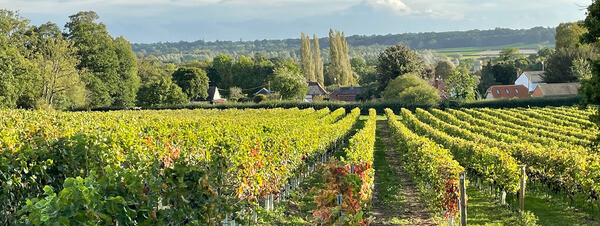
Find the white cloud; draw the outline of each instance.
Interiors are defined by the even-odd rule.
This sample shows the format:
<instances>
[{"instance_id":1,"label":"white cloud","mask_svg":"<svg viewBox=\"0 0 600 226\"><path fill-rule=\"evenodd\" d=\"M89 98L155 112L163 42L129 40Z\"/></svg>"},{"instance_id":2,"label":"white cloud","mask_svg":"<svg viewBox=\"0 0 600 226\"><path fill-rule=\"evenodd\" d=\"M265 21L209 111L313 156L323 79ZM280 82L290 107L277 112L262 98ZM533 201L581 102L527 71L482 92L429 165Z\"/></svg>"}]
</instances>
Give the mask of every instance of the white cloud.
<instances>
[{"instance_id":1,"label":"white cloud","mask_svg":"<svg viewBox=\"0 0 600 226\"><path fill-rule=\"evenodd\" d=\"M367 2L377 9L387 9L392 11L395 13L400 15L409 14L411 10L405 3L400 0L368 0Z\"/></svg>"}]
</instances>

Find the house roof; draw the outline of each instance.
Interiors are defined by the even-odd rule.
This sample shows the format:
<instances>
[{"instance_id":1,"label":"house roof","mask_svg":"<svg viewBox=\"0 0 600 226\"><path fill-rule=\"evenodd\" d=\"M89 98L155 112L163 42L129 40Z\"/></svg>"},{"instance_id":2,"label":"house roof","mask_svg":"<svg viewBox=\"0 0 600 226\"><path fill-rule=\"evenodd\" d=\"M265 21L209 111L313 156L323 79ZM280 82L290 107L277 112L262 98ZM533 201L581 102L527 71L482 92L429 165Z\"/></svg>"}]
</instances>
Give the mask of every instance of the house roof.
<instances>
[{"instance_id":1,"label":"house roof","mask_svg":"<svg viewBox=\"0 0 600 226\"><path fill-rule=\"evenodd\" d=\"M214 87L209 87L207 93L208 91L208 95L207 100L215 100L215 94L218 94L218 88L213 86ZM221 99L219 98L221 97L217 98L217 99Z\"/></svg>"},{"instance_id":2,"label":"house roof","mask_svg":"<svg viewBox=\"0 0 600 226\"><path fill-rule=\"evenodd\" d=\"M213 86L210 87L209 86L207 91L208 95L207 98L197 98L193 101L213 101L222 99L220 96L219 92L217 87Z\"/></svg>"},{"instance_id":3,"label":"house roof","mask_svg":"<svg viewBox=\"0 0 600 226\"><path fill-rule=\"evenodd\" d=\"M525 75L531 83L542 83L543 81L543 79L544 71L526 71L521 74L521 75Z\"/></svg>"},{"instance_id":4,"label":"house roof","mask_svg":"<svg viewBox=\"0 0 600 226\"><path fill-rule=\"evenodd\" d=\"M541 84L536 87L537 90L538 88L545 97L550 96L557 96L574 95L578 94L578 90L581 84L577 83L552 83L550 84Z\"/></svg>"},{"instance_id":5,"label":"house roof","mask_svg":"<svg viewBox=\"0 0 600 226\"><path fill-rule=\"evenodd\" d=\"M336 90L329 95L357 95L360 93L361 89L361 87L342 87L337 90Z\"/></svg>"},{"instance_id":6,"label":"house roof","mask_svg":"<svg viewBox=\"0 0 600 226\"><path fill-rule=\"evenodd\" d=\"M276 92L274 91L270 91L265 88L263 88L261 89L253 95L257 95L261 94L265 95L269 95Z\"/></svg>"},{"instance_id":7,"label":"house roof","mask_svg":"<svg viewBox=\"0 0 600 226\"><path fill-rule=\"evenodd\" d=\"M434 81L429 82L429 86L430 85L434 87L439 91L444 92L445 90L446 85L448 84L441 79L437 79Z\"/></svg>"},{"instance_id":8,"label":"house roof","mask_svg":"<svg viewBox=\"0 0 600 226\"><path fill-rule=\"evenodd\" d=\"M494 98L494 99L507 98L526 98L530 97L528 88L522 85L494 85L496 86L491 86L487 91L487 95L492 94Z\"/></svg>"},{"instance_id":9,"label":"house roof","mask_svg":"<svg viewBox=\"0 0 600 226\"><path fill-rule=\"evenodd\" d=\"M307 95L326 95L327 93L327 91L322 87L320 83L316 82L308 82L308 88Z\"/></svg>"}]
</instances>

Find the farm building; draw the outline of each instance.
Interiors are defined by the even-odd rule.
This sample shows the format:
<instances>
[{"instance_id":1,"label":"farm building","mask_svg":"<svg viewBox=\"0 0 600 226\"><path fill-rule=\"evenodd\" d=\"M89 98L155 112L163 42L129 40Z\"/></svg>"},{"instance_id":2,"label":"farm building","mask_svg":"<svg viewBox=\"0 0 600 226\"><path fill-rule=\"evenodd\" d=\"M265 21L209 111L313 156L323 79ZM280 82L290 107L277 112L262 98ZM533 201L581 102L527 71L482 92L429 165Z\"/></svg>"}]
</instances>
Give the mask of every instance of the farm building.
<instances>
[{"instance_id":1,"label":"farm building","mask_svg":"<svg viewBox=\"0 0 600 226\"><path fill-rule=\"evenodd\" d=\"M487 90L486 95L486 99L500 99L521 98L529 98L530 96L528 89L523 85L494 85L496 86L492 86Z\"/></svg>"},{"instance_id":2,"label":"farm building","mask_svg":"<svg viewBox=\"0 0 600 226\"><path fill-rule=\"evenodd\" d=\"M195 101L204 102L217 103L226 101L220 95L218 88L214 86L210 86L207 91L208 93L208 97L205 99L199 99Z\"/></svg>"},{"instance_id":3,"label":"farm building","mask_svg":"<svg viewBox=\"0 0 600 226\"><path fill-rule=\"evenodd\" d=\"M337 90L333 91L329 96L330 96L330 100L349 101L356 101L356 96L360 93L361 89L361 87L342 87Z\"/></svg>"},{"instance_id":4,"label":"farm building","mask_svg":"<svg viewBox=\"0 0 600 226\"><path fill-rule=\"evenodd\" d=\"M542 84L547 84L543 82L543 79L544 71L526 71L522 73L518 76L518 77L514 84L517 85L522 85L528 88L529 92L533 92L537 86L537 85Z\"/></svg>"},{"instance_id":5,"label":"farm building","mask_svg":"<svg viewBox=\"0 0 600 226\"><path fill-rule=\"evenodd\" d=\"M446 87L447 83L445 82L440 78L439 79L435 79L433 82L429 82L430 85L437 89L439 94L442 101L448 99L451 95L447 92L446 91Z\"/></svg>"},{"instance_id":6,"label":"farm building","mask_svg":"<svg viewBox=\"0 0 600 226\"><path fill-rule=\"evenodd\" d=\"M580 84L578 83L552 83L548 84L541 84L537 86L532 95L534 97L555 97L566 96L577 95Z\"/></svg>"},{"instance_id":7,"label":"farm building","mask_svg":"<svg viewBox=\"0 0 600 226\"><path fill-rule=\"evenodd\" d=\"M261 94L266 95L264 96L268 96L274 93L276 93L275 91L271 91L265 88L263 88L261 89L254 94L255 96Z\"/></svg>"},{"instance_id":8,"label":"farm building","mask_svg":"<svg viewBox=\"0 0 600 226\"><path fill-rule=\"evenodd\" d=\"M305 97L305 100L311 102L317 97L321 96L325 96L327 95L327 91L322 87L320 83L316 82L308 82L308 89L307 93Z\"/></svg>"}]
</instances>

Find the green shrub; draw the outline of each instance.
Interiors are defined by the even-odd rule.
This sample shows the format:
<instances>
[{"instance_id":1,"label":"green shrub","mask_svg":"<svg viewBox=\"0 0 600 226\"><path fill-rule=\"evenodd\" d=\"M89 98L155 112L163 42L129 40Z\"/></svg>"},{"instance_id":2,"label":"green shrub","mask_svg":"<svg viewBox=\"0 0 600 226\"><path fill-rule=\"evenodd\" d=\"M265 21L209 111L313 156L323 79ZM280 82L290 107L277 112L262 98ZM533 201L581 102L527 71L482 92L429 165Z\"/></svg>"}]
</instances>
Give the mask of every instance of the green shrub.
<instances>
[{"instance_id":1,"label":"green shrub","mask_svg":"<svg viewBox=\"0 0 600 226\"><path fill-rule=\"evenodd\" d=\"M254 103L259 103L267 100L268 99L265 95L261 94L256 95L253 99Z\"/></svg>"}]
</instances>

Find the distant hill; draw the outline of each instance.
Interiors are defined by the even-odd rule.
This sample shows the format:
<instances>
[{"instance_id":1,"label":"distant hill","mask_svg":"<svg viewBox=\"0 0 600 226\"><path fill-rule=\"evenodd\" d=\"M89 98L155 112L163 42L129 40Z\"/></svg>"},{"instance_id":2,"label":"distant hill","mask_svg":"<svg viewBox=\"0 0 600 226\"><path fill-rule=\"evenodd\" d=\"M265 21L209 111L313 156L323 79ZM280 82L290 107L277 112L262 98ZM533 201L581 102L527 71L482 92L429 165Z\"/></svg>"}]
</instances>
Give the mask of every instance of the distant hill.
<instances>
[{"instance_id":1,"label":"distant hill","mask_svg":"<svg viewBox=\"0 0 600 226\"><path fill-rule=\"evenodd\" d=\"M442 32L410 33L366 36L362 35L355 35L347 37L347 41L350 47L350 57L361 57L365 59L372 59L389 46L394 45L400 42L409 47L416 50L429 49L441 49L498 46L524 45L535 46L535 44L555 45L555 28L534 27L530 29L512 29L498 28L491 30L478 30ZM269 58L278 57L290 59L299 59L300 50L300 38L296 39L243 41L220 41L206 42L202 40L191 42L173 42L146 44L133 44L132 47L135 52L154 55L163 61L177 63L194 60L206 60L220 54L226 54L235 57L242 55L251 56L257 53ZM319 38L324 58L328 58L328 51L329 43L328 38Z\"/></svg>"}]
</instances>

